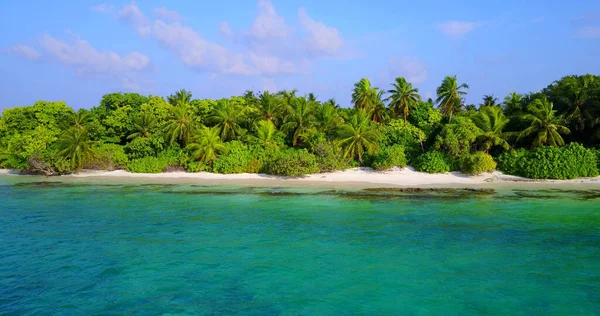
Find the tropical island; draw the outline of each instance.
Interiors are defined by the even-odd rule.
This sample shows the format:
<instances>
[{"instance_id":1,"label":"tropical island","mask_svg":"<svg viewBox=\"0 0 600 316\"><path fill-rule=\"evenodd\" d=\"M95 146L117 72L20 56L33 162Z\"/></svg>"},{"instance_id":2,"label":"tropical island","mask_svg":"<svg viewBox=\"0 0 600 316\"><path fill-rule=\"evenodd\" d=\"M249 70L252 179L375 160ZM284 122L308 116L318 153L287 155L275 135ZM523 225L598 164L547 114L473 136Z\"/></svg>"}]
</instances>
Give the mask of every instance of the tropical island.
<instances>
[{"instance_id":1,"label":"tropical island","mask_svg":"<svg viewBox=\"0 0 600 316\"><path fill-rule=\"evenodd\" d=\"M63 102L38 101L34 105L5 109L0 118L0 168L19 170L28 174L63 175L86 170L124 170L131 173L206 172L221 174L263 174L294 177L363 167L381 171L411 166L415 171L433 174L443 174L454 171L475 175L498 170L504 174L533 179L570 179L599 176L600 151L597 146L600 135L600 76L566 76L552 83L541 91L524 94L511 93L500 102L494 95L484 95L481 104L465 104L465 96L469 87L454 76L445 77L438 88L436 99L422 100L417 88L400 76L388 87L374 87L366 77L356 83L352 92L352 107L341 107L333 98L323 102L311 93L301 97L296 90L258 93L248 91L242 95L218 100L194 99L189 91L181 90L165 98L134 93L111 93L103 96L99 105L89 109L74 110Z\"/></svg>"}]
</instances>

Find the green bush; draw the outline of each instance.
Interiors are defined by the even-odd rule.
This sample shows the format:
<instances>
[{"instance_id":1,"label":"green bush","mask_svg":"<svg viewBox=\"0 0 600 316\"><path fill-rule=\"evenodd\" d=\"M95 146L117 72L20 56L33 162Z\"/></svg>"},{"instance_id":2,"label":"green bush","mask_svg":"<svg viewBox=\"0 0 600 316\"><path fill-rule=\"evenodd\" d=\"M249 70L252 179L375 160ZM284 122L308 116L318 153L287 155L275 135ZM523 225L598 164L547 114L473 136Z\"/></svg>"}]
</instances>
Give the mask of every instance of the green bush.
<instances>
[{"instance_id":1,"label":"green bush","mask_svg":"<svg viewBox=\"0 0 600 316\"><path fill-rule=\"evenodd\" d=\"M388 147L398 145L404 148L404 153L409 162L411 161L421 154L422 154L422 149L421 144L425 141L426 137L424 132L410 123L406 122L402 119L391 120L389 124L382 127L382 133L383 137L381 143L381 147Z\"/></svg>"},{"instance_id":2,"label":"green bush","mask_svg":"<svg viewBox=\"0 0 600 316\"><path fill-rule=\"evenodd\" d=\"M120 145L114 144L100 144L94 148L94 156L93 156L85 162L84 167L86 169L109 170L113 170L123 168L127 165L128 158L124 151L124 147Z\"/></svg>"},{"instance_id":3,"label":"green bush","mask_svg":"<svg viewBox=\"0 0 600 316\"><path fill-rule=\"evenodd\" d=\"M247 145L241 142L237 141L233 141L226 144L228 148L227 152L224 154L219 156L217 160L213 164L213 172L225 174L231 174L244 173L248 172L248 166L252 157L251 151Z\"/></svg>"},{"instance_id":4,"label":"green bush","mask_svg":"<svg viewBox=\"0 0 600 316\"><path fill-rule=\"evenodd\" d=\"M470 154L462 158L461 165L461 171L462 171L468 174L474 174L474 175L495 170L497 165L493 158L488 154L480 151L473 154Z\"/></svg>"},{"instance_id":5,"label":"green bush","mask_svg":"<svg viewBox=\"0 0 600 316\"><path fill-rule=\"evenodd\" d=\"M130 142L125 145L124 149L126 154L128 155L129 159L137 159L145 157L152 156L156 157L158 152L160 152L163 148L163 143L162 139L153 137L147 138L143 137L139 137L134 139Z\"/></svg>"},{"instance_id":6,"label":"green bush","mask_svg":"<svg viewBox=\"0 0 600 316\"><path fill-rule=\"evenodd\" d=\"M445 173L450 171L451 167L449 162L449 158L444 153L437 151L430 151L423 154L416 158L413 164L413 168L418 171L430 173Z\"/></svg>"},{"instance_id":7,"label":"green bush","mask_svg":"<svg viewBox=\"0 0 600 316\"><path fill-rule=\"evenodd\" d=\"M297 150L293 149L289 149L278 153L269 165L269 173L274 175L293 176L300 176L319 172L319 166L316 157L305 149L301 149Z\"/></svg>"},{"instance_id":8,"label":"green bush","mask_svg":"<svg viewBox=\"0 0 600 316\"><path fill-rule=\"evenodd\" d=\"M331 172L331 171L347 169L348 167L347 160L343 158L343 153L342 149L333 142L329 141L319 141L312 147L311 151L316 157L320 172Z\"/></svg>"},{"instance_id":9,"label":"green bush","mask_svg":"<svg viewBox=\"0 0 600 316\"><path fill-rule=\"evenodd\" d=\"M390 169L393 167L406 167L407 163L403 147L399 145L394 145L389 147L384 148L381 152L374 157L372 167L378 170L385 170Z\"/></svg>"},{"instance_id":10,"label":"green bush","mask_svg":"<svg viewBox=\"0 0 600 316\"><path fill-rule=\"evenodd\" d=\"M147 157L136 159L130 161L127 165L126 170L133 173L162 173L169 165L169 161L167 158Z\"/></svg>"},{"instance_id":11,"label":"green bush","mask_svg":"<svg viewBox=\"0 0 600 316\"><path fill-rule=\"evenodd\" d=\"M522 150L504 153L498 159L498 168L505 173L535 179L572 179L580 177L593 177L598 175L597 154L592 150L584 148L581 144L571 143L561 148L549 147L539 147L532 151L526 151Z\"/></svg>"}]
</instances>

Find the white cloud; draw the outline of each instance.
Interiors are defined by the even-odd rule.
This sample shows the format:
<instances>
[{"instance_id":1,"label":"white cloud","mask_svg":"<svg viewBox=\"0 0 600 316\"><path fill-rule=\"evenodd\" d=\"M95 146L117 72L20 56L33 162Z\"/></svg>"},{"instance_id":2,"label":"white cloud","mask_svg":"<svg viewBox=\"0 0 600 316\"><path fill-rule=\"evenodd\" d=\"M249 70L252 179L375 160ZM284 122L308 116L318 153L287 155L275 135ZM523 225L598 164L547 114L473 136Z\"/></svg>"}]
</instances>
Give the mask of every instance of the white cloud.
<instances>
[{"instance_id":1,"label":"white cloud","mask_svg":"<svg viewBox=\"0 0 600 316\"><path fill-rule=\"evenodd\" d=\"M219 24L219 30L224 37L230 38L234 37L234 33L232 29L230 28L229 24L225 21L224 21Z\"/></svg>"},{"instance_id":2,"label":"white cloud","mask_svg":"<svg viewBox=\"0 0 600 316\"><path fill-rule=\"evenodd\" d=\"M167 8L163 6L164 7L155 8L154 11L155 15L160 19L174 22L178 22L182 20L184 18L177 12L172 10L168 10Z\"/></svg>"},{"instance_id":3,"label":"white cloud","mask_svg":"<svg viewBox=\"0 0 600 316\"><path fill-rule=\"evenodd\" d=\"M124 6L118 13L116 19L124 23L132 25L136 30L140 36L144 37L150 35L150 21L148 17L144 14L143 14L135 3L134 1L129 4Z\"/></svg>"},{"instance_id":4,"label":"white cloud","mask_svg":"<svg viewBox=\"0 0 600 316\"><path fill-rule=\"evenodd\" d=\"M41 57L41 53L34 48L30 46L21 44L18 44L8 48L8 52L9 52L15 55L31 60L36 60L40 58Z\"/></svg>"},{"instance_id":5,"label":"white cloud","mask_svg":"<svg viewBox=\"0 0 600 316\"><path fill-rule=\"evenodd\" d=\"M291 33L291 29L285 22L284 18L277 14L270 0L258 0L258 10L255 18L250 28L246 33L247 36L259 40L270 40L274 38L284 39Z\"/></svg>"},{"instance_id":6,"label":"white cloud","mask_svg":"<svg viewBox=\"0 0 600 316\"><path fill-rule=\"evenodd\" d=\"M391 76L395 78L398 77L404 77L408 82L415 83L421 83L427 79L427 70L425 64L419 59L415 57L404 56L398 59L394 57L390 58L388 64L388 68Z\"/></svg>"},{"instance_id":7,"label":"white cloud","mask_svg":"<svg viewBox=\"0 0 600 316\"><path fill-rule=\"evenodd\" d=\"M113 11L115 7L111 4L104 3L102 4L101 4L91 7L91 10L95 12L109 12Z\"/></svg>"},{"instance_id":8,"label":"white cloud","mask_svg":"<svg viewBox=\"0 0 600 316\"><path fill-rule=\"evenodd\" d=\"M464 36L482 24L482 22L476 22L454 21L446 21L436 25L437 29L446 35L455 38L463 37Z\"/></svg>"},{"instance_id":9,"label":"white cloud","mask_svg":"<svg viewBox=\"0 0 600 316\"><path fill-rule=\"evenodd\" d=\"M580 38L589 39L600 39L600 26L590 26L586 27L582 27L576 30L576 36Z\"/></svg>"},{"instance_id":10,"label":"white cloud","mask_svg":"<svg viewBox=\"0 0 600 316\"><path fill-rule=\"evenodd\" d=\"M308 33L308 41L307 46L315 53L319 54L334 55L338 53L342 46L342 39L337 28L326 26L322 21L314 21L309 17L304 8L300 8L298 12L298 16L301 24Z\"/></svg>"}]
</instances>

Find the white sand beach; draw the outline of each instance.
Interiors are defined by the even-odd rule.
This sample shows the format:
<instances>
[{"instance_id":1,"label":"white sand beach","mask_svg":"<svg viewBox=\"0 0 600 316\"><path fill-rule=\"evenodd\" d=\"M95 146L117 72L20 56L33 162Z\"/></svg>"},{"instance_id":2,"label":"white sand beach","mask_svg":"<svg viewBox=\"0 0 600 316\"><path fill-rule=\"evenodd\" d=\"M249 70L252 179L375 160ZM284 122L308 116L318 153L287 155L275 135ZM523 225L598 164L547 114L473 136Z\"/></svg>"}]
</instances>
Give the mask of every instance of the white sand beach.
<instances>
[{"instance_id":1,"label":"white sand beach","mask_svg":"<svg viewBox=\"0 0 600 316\"><path fill-rule=\"evenodd\" d=\"M471 176L456 172L441 174L431 174L414 171L410 166L406 168L397 168L387 171L378 171L368 168L356 168L328 173L314 174L302 177L282 177L263 174L220 174L204 172L195 173L179 172L173 172L154 174L131 173L124 170L108 171L97 171L87 170L74 174L57 177L63 180L73 179L104 180L111 180L160 183L190 183L207 185L226 184L255 185L254 184L283 186L322 187L334 186L339 187L347 186L358 187L389 186L415 187L432 186L487 186L525 184L533 185L538 184L546 185L551 184L577 184L600 185L600 177L568 180L533 180L509 175L505 175L498 171ZM19 174L12 170L0 169L0 174Z\"/></svg>"}]
</instances>

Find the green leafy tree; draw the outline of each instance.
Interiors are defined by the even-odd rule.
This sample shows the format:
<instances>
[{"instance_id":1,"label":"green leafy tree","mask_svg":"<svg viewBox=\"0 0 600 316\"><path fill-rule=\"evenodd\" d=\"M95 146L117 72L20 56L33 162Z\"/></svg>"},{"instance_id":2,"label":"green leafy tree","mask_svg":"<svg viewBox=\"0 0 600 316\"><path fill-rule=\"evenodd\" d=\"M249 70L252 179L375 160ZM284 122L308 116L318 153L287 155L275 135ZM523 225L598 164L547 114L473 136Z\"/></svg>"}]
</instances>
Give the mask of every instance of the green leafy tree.
<instances>
[{"instance_id":1,"label":"green leafy tree","mask_svg":"<svg viewBox=\"0 0 600 316\"><path fill-rule=\"evenodd\" d=\"M256 123L254 128L255 132L255 136L252 139L260 145L267 147L278 147L277 136L278 131L273 122L261 120Z\"/></svg>"},{"instance_id":2,"label":"green leafy tree","mask_svg":"<svg viewBox=\"0 0 600 316\"><path fill-rule=\"evenodd\" d=\"M461 108L463 104L463 98L466 93L464 90L470 88L466 83L458 84L456 75L452 76L446 76L443 80L441 85L437 89L437 97L436 101L439 105L442 110L442 114L449 116L449 121L453 120L452 119L452 115L458 112Z\"/></svg>"},{"instance_id":3,"label":"green leafy tree","mask_svg":"<svg viewBox=\"0 0 600 316\"><path fill-rule=\"evenodd\" d=\"M60 155L69 161L73 169L80 170L83 166L86 160L90 159L94 154L93 146L96 142L89 140L87 130L84 129L80 130L72 128L68 130L60 137L59 141Z\"/></svg>"},{"instance_id":4,"label":"green leafy tree","mask_svg":"<svg viewBox=\"0 0 600 316\"><path fill-rule=\"evenodd\" d=\"M367 78L363 78L355 84L352 95L352 102L354 105L355 109L361 109L370 110L374 107L374 103L377 91L377 89L372 87L370 82Z\"/></svg>"},{"instance_id":5,"label":"green leafy tree","mask_svg":"<svg viewBox=\"0 0 600 316\"><path fill-rule=\"evenodd\" d=\"M408 83L405 78L401 77L396 78L392 89L387 92L391 95L385 100L389 100L389 105L397 116L403 115L406 122L409 114L410 108L415 108L420 104L421 98L418 92L418 88L414 88L411 83Z\"/></svg>"},{"instance_id":6,"label":"green leafy tree","mask_svg":"<svg viewBox=\"0 0 600 316\"><path fill-rule=\"evenodd\" d=\"M285 107L283 101L275 95L270 94L269 92L265 91L260 96L258 100L259 107L259 111L261 119L269 121L273 121L274 124L278 125L279 121L279 116L283 111Z\"/></svg>"},{"instance_id":7,"label":"green leafy tree","mask_svg":"<svg viewBox=\"0 0 600 316\"><path fill-rule=\"evenodd\" d=\"M177 106L173 107L170 119L166 128L166 136L169 144L173 144L177 141L181 142L182 146L186 146L190 141L196 125L190 112L191 112L190 107L186 104L180 104Z\"/></svg>"},{"instance_id":8,"label":"green leafy tree","mask_svg":"<svg viewBox=\"0 0 600 316\"><path fill-rule=\"evenodd\" d=\"M503 132L503 129L510 120L504 116L504 114L500 108L496 106L484 106L474 117L473 115L472 120L482 133L475 140L482 145L482 149L486 154L493 146L497 146L507 150L511 148L505 138L508 135Z\"/></svg>"},{"instance_id":9,"label":"green leafy tree","mask_svg":"<svg viewBox=\"0 0 600 316\"><path fill-rule=\"evenodd\" d=\"M191 92L184 89L181 89L168 97L167 100L171 105L176 106L180 104L180 103L189 104L192 100L192 94Z\"/></svg>"},{"instance_id":10,"label":"green leafy tree","mask_svg":"<svg viewBox=\"0 0 600 316\"><path fill-rule=\"evenodd\" d=\"M326 135L333 135L339 128L339 127L343 122L343 118L339 114L336 105L335 101L331 102L331 100L321 104L316 104L315 117L316 125L318 126L318 130L322 132Z\"/></svg>"},{"instance_id":11,"label":"green leafy tree","mask_svg":"<svg viewBox=\"0 0 600 316\"><path fill-rule=\"evenodd\" d=\"M484 95L483 97L483 101L481 105L481 107L497 106L498 99L496 98L492 95Z\"/></svg>"},{"instance_id":12,"label":"green leafy tree","mask_svg":"<svg viewBox=\"0 0 600 316\"><path fill-rule=\"evenodd\" d=\"M135 118L133 121L133 126L135 131L126 138L130 140L134 139L139 137L146 138L150 136L152 131L157 125L157 119L152 115L148 113L143 113Z\"/></svg>"},{"instance_id":13,"label":"green leafy tree","mask_svg":"<svg viewBox=\"0 0 600 316\"><path fill-rule=\"evenodd\" d=\"M292 133L292 146L296 147L299 143L301 135L310 127L311 123L314 119L315 103L304 98L295 98L292 102L290 109L290 114L285 117L285 122L282 127L283 131L287 130Z\"/></svg>"},{"instance_id":14,"label":"green leafy tree","mask_svg":"<svg viewBox=\"0 0 600 316\"><path fill-rule=\"evenodd\" d=\"M209 119L210 122L214 123L219 130L220 136L223 141L232 140L241 133L241 129L239 124L240 112L240 108L233 103L226 99L224 99L219 102L212 115Z\"/></svg>"},{"instance_id":15,"label":"green leafy tree","mask_svg":"<svg viewBox=\"0 0 600 316\"><path fill-rule=\"evenodd\" d=\"M192 158L204 163L211 164L217 157L217 153L225 152L227 148L222 141L220 134L221 130L217 127L207 128L209 127L202 127L194 136L194 142L188 145L187 148L192 151Z\"/></svg>"},{"instance_id":16,"label":"green leafy tree","mask_svg":"<svg viewBox=\"0 0 600 316\"><path fill-rule=\"evenodd\" d=\"M370 114L363 109L358 109L354 115L349 118L349 121L342 125L339 135L340 135L340 139L338 143L344 150L344 159L352 159L356 157L362 165L364 152L371 154L379 152L379 147L378 142L381 136L379 132L371 123L370 118Z\"/></svg>"},{"instance_id":17,"label":"green leafy tree","mask_svg":"<svg viewBox=\"0 0 600 316\"><path fill-rule=\"evenodd\" d=\"M504 109L505 114L510 116L513 115L517 114L522 113L523 109L523 96L515 92L511 92L504 100Z\"/></svg>"},{"instance_id":18,"label":"green leafy tree","mask_svg":"<svg viewBox=\"0 0 600 316\"><path fill-rule=\"evenodd\" d=\"M570 134L570 129L563 125L564 119L561 117L556 115L556 112L553 108L553 104L544 97L544 98L534 100L528 107L528 112L523 118L530 123L529 127L519 133L518 141L533 135L531 142L531 147L534 148L546 145L556 147L564 145L564 141L561 134L565 135Z\"/></svg>"},{"instance_id":19,"label":"green leafy tree","mask_svg":"<svg viewBox=\"0 0 600 316\"><path fill-rule=\"evenodd\" d=\"M63 128L67 129L68 128L72 128L80 130L85 129L88 124L93 120L91 114L88 110L82 109L77 110L79 111L74 111L67 114L64 118L64 124Z\"/></svg>"}]
</instances>

